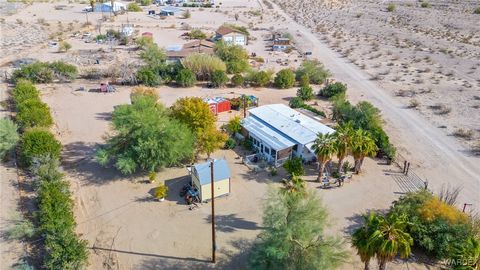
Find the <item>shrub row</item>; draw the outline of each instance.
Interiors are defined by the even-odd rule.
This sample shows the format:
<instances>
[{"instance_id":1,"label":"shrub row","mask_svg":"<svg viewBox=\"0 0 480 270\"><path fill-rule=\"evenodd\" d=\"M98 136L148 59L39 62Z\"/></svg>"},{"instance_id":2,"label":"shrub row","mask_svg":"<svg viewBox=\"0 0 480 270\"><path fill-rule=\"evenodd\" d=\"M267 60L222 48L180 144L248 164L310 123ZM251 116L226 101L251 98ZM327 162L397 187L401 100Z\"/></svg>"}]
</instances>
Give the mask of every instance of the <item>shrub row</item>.
<instances>
[{"instance_id":1,"label":"shrub row","mask_svg":"<svg viewBox=\"0 0 480 270\"><path fill-rule=\"evenodd\" d=\"M317 115L324 117L326 117L325 113L303 102L305 101L300 97L295 97L290 100L289 105L292 108L302 108L316 114Z\"/></svg>"},{"instance_id":2,"label":"shrub row","mask_svg":"<svg viewBox=\"0 0 480 270\"><path fill-rule=\"evenodd\" d=\"M12 80L15 84L19 79L25 79L30 81L34 83L51 83L55 79L65 81L69 81L74 80L77 76L78 72L77 68L73 65L60 61L56 61L51 63L45 62L35 62L30 64L24 65L14 71L12 75Z\"/></svg>"},{"instance_id":3,"label":"shrub row","mask_svg":"<svg viewBox=\"0 0 480 270\"><path fill-rule=\"evenodd\" d=\"M20 161L22 165L31 169L38 182L38 228L43 240L44 246L43 269L80 269L86 265L88 254L85 241L79 239L75 231L75 223L73 211L73 202L70 197L68 184L63 178L62 174L58 172L59 160L61 149L61 144L47 128L52 125L53 121L48 106L40 100L39 92L31 82L19 77L14 80L18 83L12 91L12 98L18 111L16 119L23 128L23 132L20 142ZM49 65L58 70L68 70L68 66L64 69L63 64L57 63ZM30 67L22 70L30 70Z\"/></svg>"},{"instance_id":4,"label":"shrub row","mask_svg":"<svg viewBox=\"0 0 480 270\"><path fill-rule=\"evenodd\" d=\"M15 87L12 91L12 98L15 103L17 111L16 119L22 129L37 127L43 127L48 128L54 123L51 116L49 107L44 103L40 99L39 92L32 83L23 79L19 79Z\"/></svg>"}]
</instances>

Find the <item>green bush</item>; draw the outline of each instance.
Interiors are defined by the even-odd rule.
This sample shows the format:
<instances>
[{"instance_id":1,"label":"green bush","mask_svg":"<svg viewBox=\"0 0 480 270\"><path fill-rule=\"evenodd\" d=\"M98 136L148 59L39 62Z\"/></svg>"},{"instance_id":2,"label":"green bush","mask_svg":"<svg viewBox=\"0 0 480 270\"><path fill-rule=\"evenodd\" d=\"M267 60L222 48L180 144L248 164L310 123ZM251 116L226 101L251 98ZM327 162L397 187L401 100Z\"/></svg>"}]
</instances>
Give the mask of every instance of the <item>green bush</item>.
<instances>
[{"instance_id":1,"label":"green bush","mask_svg":"<svg viewBox=\"0 0 480 270\"><path fill-rule=\"evenodd\" d=\"M307 110L311 112L316 114L317 115L324 117L326 117L325 113L324 112L317 109L307 104L304 104L302 107L302 108Z\"/></svg>"},{"instance_id":2,"label":"green bush","mask_svg":"<svg viewBox=\"0 0 480 270\"><path fill-rule=\"evenodd\" d=\"M319 93L322 96L328 98L339 95L345 94L347 89L346 85L339 82L337 82L328 85L321 89Z\"/></svg>"},{"instance_id":3,"label":"green bush","mask_svg":"<svg viewBox=\"0 0 480 270\"><path fill-rule=\"evenodd\" d=\"M146 44L145 48L143 46L143 50L140 54L140 58L143 59L146 64L151 68L156 68L165 64L166 59L166 55L165 51L161 48L159 48L157 44L156 44L152 42Z\"/></svg>"},{"instance_id":4,"label":"green bush","mask_svg":"<svg viewBox=\"0 0 480 270\"><path fill-rule=\"evenodd\" d=\"M301 78L298 78L300 86L301 87L309 87L310 85L310 79L308 74L304 74L299 77Z\"/></svg>"},{"instance_id":5,"label":"green bush","mask_svg":"<svg viewBox=\"0 0 480 270\"><path fill-rule=\"evenodd\" d=\"M236 74L232 76L231 81L232 85L236 87L240 87L244 85L244 79L242 75L240 74Z\"/></svg>"},{"instance_id":6,"label":"green bush","mask_svg":"<svg viewBox=\"0 0 480 270\"><path fill-rule=\"evenodd\" d=\"M133 2L127 5L127 11L132 12L141 12L142 10L142 9L137 3Z\"/></svg>"},{"instance_id":7,"label":"green bush","mask_svg":"<svg viewBox=\"0 0 480 270\"><path fill-rule=\"evenodd\" d=\"M474 10L474 14L480 14L480 7L478 7Z\"/></svg>"},{"instance_id":8,"label":"green bush","mask_svg":"<svg viewBox=\"0 0 480 270\"><path fill-rule=\"evenodd\" d=\"M290 176L301 176L305 174L304 168L303 165L302 160L300 157L296 157L288 160L283 164L283 167L287 172Z\"/></svg>"},{"instance_id":9,"label":"green bush","mask_svg":"<svg viewBox=\"0 0 480 270\"><path fill-rule=\"evenodd\" d=\"M176 75L176 80L177 84L183 87L190 87L195 85L196 81L196 77L194 73L191 70L187 69L183 69L179 71L177 77Z\"/></svg>"},{"instance_id":10,"label":"green bush","mask_svg":"<svg viewBox=\"0 0 480 270\"><path fill-rule=\"evenodd\" d=\"M204 32L199 29L193 29L188 33L188 37L191 39L197 39L202 40L207 38L207 36Z\"/></svg>"},{"instance_id":11,"label":"green bush","mask_svg":"<svg viewBox=\"0 0 480 270\"><path fill-rule=\"evenodd\" d=\"M235 74L245 72L249 68L248 57L248 53L242 46L238 45L228 45L222 42L216 43L215 53L221 60L225 62L227 69L227 73L231 74Z\"/></svg>"},{"instance_id":12,"label":"green bush","mask_svg":"<svg viewBox=\"0 0 480 270\"><path fill-rule=\"evenodd\" d=\"M65 41L62 41L59 43L58 52L66 52L72 48L72 45L69 43Z\"/></svg>"},{"instance_id":13,"label":"green bush","mask_svg":"<svg viewBox=\"0 0 480 270\"><path fill-rule=\"evenodd\" d=\"M12 81L16 82L21 79L25 79L30 81L34 83L49 83L53 81L54 75L53 71L47 63L39 62L35 62L27 65L24 65L20 68L15 70L12 75Z\"/></svg>"},{"instance_id":14,"label":"green bush","mask_svg":"<svg viewBox=\"0 0 480 270\"><path fill-rule=\"evenodd\" d=\"M56 61L49 64L50 67L53 71L56 78L64 80L68 80L70 81L76 79L78 72L76 66L66 63L62 61Z\"/></svg>"},{"instance_id":15,"label":"green bush","mask_svg":"<svg viewBox=\"0 0 480 270\"><path fill-rule=\"evenodd\" d=\"M21 160L24 165L30 166L34 158L45 156L50 156L51 158L58 159L60 156L61 149L61 145L55 138L53 134L46 130L36 128L34 129L30 129L26 131L21 139L20 147L21 151Z\"/></svg>"},{"instance_id":16,"label":"green bush","mask_svg":"<svg viewBox=\"0 0 480 270\"><path fill-rule=\"evenodd\" d=\"M264 87L268 85L271 82L272 78L272 74L271 72L263 71L251 71L248 76L248 78L247 80L254 85L258 87Z\"/></svg>"},{"instance_id":17,"label":"green bush","mask_svg":"<svg viewBox=\"0 0 480 270\"><path fill-rule=\"evenodd\" d=\"M289 69L282 69L277 73L275 78L274 80L274 84L277 88L284 89L289 88L293 86L295 82L295 76L293 72Z\"/></svg>"},{"instance_id":18,"label":"green bush","mask_svg":"<svg viewBox=\"0 0 480 270\"><path fill-rule=\"evenodd\" d=\"M298 97L296 97L292 98L289 102L289 106L292 108L300 108L304 106L304 102L302 98Z\"/></svg>"},{"instance_id":19,"label":"green bush","mask_svg":"<svg viewBox=\"0 0 480 270\"><path fill-rule=\"evenodd\" d=\"M427 8L431 7L430 3L426 2L422 2L421 5L422 8Z\"/></svg>"},{"instance_id":20,"label":"green bush","mask_svg":"<svg viewBox=\"0 0 480 270\"><path fill-rule=\"evenodd\" d=\"M304 101L308 101L313 99L314 95L314 93L312 87L308 86L306 86L299 88L297 91L297 97L301 98Z\"/></svg>"},{"instance_id":21,"label":"green bush","mask_svg":"<svg viewBox=\"0 0 480 270\"><path fill-rule=\"evenodd\" d=\"M23 101L17 105L17 110L16 119L19 124L24 128L34 127L36 126L45 127L49 127L53 123L48 105L37 98L28 99Z\"/></svg>"},{"instance_id":22,"label":"green bush","mask_svg":"<svg viewBox=\"0 0 480 270\"><path fill-rule=\"evenodd\" d=\"M246 148L245 149L250 151L253 150L253 142L251 138L249 137L245 139L241 142L242 147Z\"/></svg>"},{"instance_id":23,"label":"green bush","mask_svg":"<svg viewBox=\"0 0 480 270\"><path fill-rule=\"evenodd\" d=\"M14 89L12 91L12 97L13 101L17 104L19 104L26 100L31 99L40 99L39 95L39 91L36 88L30 81L23 79L19 79L16 84Z\"/></svg>"},{"instance_id":24,"label":"green bush","mask_svg":"<svg viewBox=\"0 0 480 270\"><path fill-rule=\"evenodd\" d=\"M17 106L18 112L16 116L16 119L22 128L24 129L32 127L49 127L53 124L53 120L51 116L49 107L44 103L37 99L30 99L24 101Z\"/></svg>"},{"instance_id":25,"label":"green bush","mask_svg":"<svg viewBox=\"0 0 480 270\"><path fill-rule=\"evenodd\" d=\"M308 76L309 80L310 83L315 84L320 84L324 83L326 79L330 76L330 72L326 69L325 68L322 63L317 60L305 60L301 65L296 71L296 79L299 80L304 76Z\"/></svg>"},{"instance_id":26,"label":"green bush","mask_svg":"<svg viewBox=\"0 0 480 270\"><path fill-rule=\"evenodd\" d=\"M157 86L161 84L161 80L160 76L151 69L148 67L142 67L137 71L136 76L136 78L139 83L144 85L154 87L152 86Z\"/></svg>"},{"instance_id":27,"label":"green bush","mask_svg":"<svg viewBox=\"0 0 480 270\"><path fill-rule=\"evenodd\" d=\"M236 141L232 138L228 138L226 142L225 141L224 149L234 149L236 146Z\"/></svg>"},{"instance_id":28,"label":"green bush","mask_svg":"<svg viewBox=\"0 0 480 270\"><path fill-rule=\"evenodd\" d=\"M216 88L225 86L229 79L225 73L224 71L217 70L212 73L211 83L213 87L217 87Z\"/></svg>"}]
</instances>

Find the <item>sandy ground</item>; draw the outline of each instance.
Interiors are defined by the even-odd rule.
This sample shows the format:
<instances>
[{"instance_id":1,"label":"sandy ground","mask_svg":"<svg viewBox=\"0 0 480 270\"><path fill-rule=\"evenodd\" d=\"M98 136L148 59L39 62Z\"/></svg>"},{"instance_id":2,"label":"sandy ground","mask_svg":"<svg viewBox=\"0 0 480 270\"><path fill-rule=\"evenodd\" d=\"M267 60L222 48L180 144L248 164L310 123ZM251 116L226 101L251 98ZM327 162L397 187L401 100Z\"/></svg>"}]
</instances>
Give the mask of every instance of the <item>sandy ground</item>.
<instances>
[{"instance_id":1,"label":"sandy ground","mask_svg":"<svg viewBox=\"0 0 480 270\"><path fill-rule=\"evenodd\" d=\"M89 32L95 35L110 28L119 30L122 23L133 23L137 32L150 31L160 46L186 43L180 36L191 26L211 33L224 22L248 26L253 38L246 48L267 60L260 68L277 70L286 67L275 63L279 60L294 68L300 63L299 52L288 54L266 51L268 33L272 29L291 33L300 52L310 51L330 69L335 79L349 85L349 98L353 101L368 100L382 110L388 132L402 157L410 160L414 172L424 179L428 179L430 187L437 191L444 183L464 186L458 204L473 203L477 210L480 205L480 168L478 159L468 155L468 145L448 135L457 128L478 129L478 109L472 96L478 94L478 85L470 79L478 77L478 70L472 68L478 55L474 48L461 56L449 57L441 54L429 55L430 51L416 50L411 46L400 49L363 36L358 40L347 36L362 30L360 25L374 25L380 29L379 37L392 35L382 25L387 15L377 4L347 1L362 12L360 18L345 20L343 25L336 25L344 13L353 16L358 12L338 6L326 6L320 11L303 0L301 9L290 6L288 10L299 10L291 19L277 4L270 9L263 1L224 0L221 11L193 9L191 19L168 18L160 20L149 17L144 13L130 13L100 22L102 14L90 13L88 19L93 25L85 27L86 15L80 11L84 4L68 3L37 3L5 18L0 22L2 53L0 74L11 69L8 62L21 57L30 57L46 61L62 60L76 64L82 70L93 67L108 70L125 63L138 64L138 60L130 49L112 44L85 43L81 34ZM185 168L172 168L161 171L159 178L171 187L169 198L163 203L151 201L149 193L155 185L142 183L145 177L122 177L111 168L100 168L92 158L92 153L109 129L109 118L114 106L129 102L129 87L117 87L118 93L104 94L74 91L80 87L95 88L100 83L78 80L71 84L42 85L43 98L51 106L56 123L55 131L64 146L64 168L72 184L79 232L92 246L89 269L205 269L213 266L206 262L209 258L209 204L190 212L177 196L178 190L187 179ZM254 175L238 162L238 154L232 151L218 151L214 156L227 158L233 172L232 194L217 203L219 268L230 269L244 269L245 252L261 227L261 201L269 182L278 182L281 176L273 178L263 173ZM370 209L384 209L401 194L422 185L419 181L396 174L397 169L368 160L365 173L339 189L317 190L332 214L333 223L329 233L347 236L358 219L358 214ZM253 89L209 89L197 87L186 89L159 87L158 91L163 102L169 105L181 96L237 96L244 93L259 96L261 104L287 103L297 90ZM65 39L74 46L68 53L59 53L48 45L48 40ZM411 98L396 96L397 90L413 90L421 105L415 110L405 108ZM312 29L312 17L319 20L315 25L342 29L344 37L337 45L333 30ZM432 114L429 105L442 104L453 110L446 115ZM433 267L398 263L393 269L428 269ZM460 84L461 74L471 77L461 91L447 92ZM360 269L358 257L352 254L352 264L347 264L344 269ZM371 80L380 69L390 70L377 80ZM320 100L319 109L329 112L329 104ZM14 203L15 197L2 186L2 192ZM398 4L399 16L411 7ZM219 123L228 120L231 114L226 113L219 116ZM366 50L382 50L390 48L379 56ZM395 85L390 79L397 74L402 77ZM439 18L435 4L429 14ZM445 75L433 74L438 69L445 70ZM476 46L475 34L468 46ZM287 0L277 0L286 8ZM428 79L426 74L435 75L435 79ZM102 65L92 65L99 58ZM315 178L312 171L306 180ZM239 21L235 21L234 14L239 14ZM318 188L318 184L310 183L312 188ZM448 127L438 129L439 123ZM407 32L399 34L415 37ZM466 23L473 18L465 16ZM473 30L479 24L472 23ZM455 72L448 76L450 68ZM8 176L2 172L2 180ZM80 35L72 36L78 30Z\"/></svg>"}]
</instances>

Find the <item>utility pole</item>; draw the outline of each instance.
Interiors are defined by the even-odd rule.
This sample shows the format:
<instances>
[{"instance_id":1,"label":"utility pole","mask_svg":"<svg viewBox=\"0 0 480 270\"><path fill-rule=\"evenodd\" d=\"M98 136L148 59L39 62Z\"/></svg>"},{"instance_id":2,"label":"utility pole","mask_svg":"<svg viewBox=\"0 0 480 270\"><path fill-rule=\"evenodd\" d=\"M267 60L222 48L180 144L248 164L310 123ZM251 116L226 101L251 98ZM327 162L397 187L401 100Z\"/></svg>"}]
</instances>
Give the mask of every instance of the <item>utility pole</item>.
<instances>
[{"instance_id":1,"label":"utility pole","mask_svg":"<svg viewBox=\"0 0 480 270\"><path fill-rule=\"evenodd\" d=\"M216 244L215 225L215 218L214 197L214 160L212 159L210 167L211 167L211 217L211 222L212 228L211 226L212 232L212 263L216 264Z\"/></svg>"}]
</instances>

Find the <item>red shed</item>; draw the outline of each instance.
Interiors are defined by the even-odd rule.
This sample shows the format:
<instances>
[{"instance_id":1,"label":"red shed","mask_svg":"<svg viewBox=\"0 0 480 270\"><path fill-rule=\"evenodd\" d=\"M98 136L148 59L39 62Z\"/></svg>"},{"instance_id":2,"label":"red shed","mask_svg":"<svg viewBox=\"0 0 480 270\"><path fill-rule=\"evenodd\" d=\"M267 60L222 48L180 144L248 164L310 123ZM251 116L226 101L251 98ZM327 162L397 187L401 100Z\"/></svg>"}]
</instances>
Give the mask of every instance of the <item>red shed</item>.
<instances>
[{"instance_id":1,"label":"red shed","mask_svg":"<svg viewBox=\"0 0 480 270\"><path fill-rule=\"evenodd\" d=\"M217 113L219 113L229 111L231 110L231 104L229 100L223 99L218 101L217 102Z\"/></svg>"}]
</instances>

